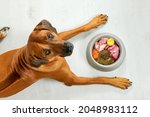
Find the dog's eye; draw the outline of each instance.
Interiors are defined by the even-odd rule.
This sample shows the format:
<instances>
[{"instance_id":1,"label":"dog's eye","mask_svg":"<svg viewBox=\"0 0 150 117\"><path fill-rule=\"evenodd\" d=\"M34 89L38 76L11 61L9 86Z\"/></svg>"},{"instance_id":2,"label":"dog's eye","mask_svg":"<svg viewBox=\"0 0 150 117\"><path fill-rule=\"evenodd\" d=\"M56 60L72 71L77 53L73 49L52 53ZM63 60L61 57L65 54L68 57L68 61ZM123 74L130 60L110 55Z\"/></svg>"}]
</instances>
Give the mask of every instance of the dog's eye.
<instances>
[{"instance_id":1,"label":"dog's eye","mask_svg":"<svg viewBox=\"0 0 150 117\"><path fill-rule=\"evenodd\" d=\"M54 35L50 34L48 35L48 39L53 39L54 37Z\"/></svg>"},{"instance_id":2,"label":"dog's eye","mask_svg":"<svg viewBox=\"0 0 150 117\"><path fill-rule=\"evenodd\" d=\"M46 55L47 55L51 54L51 50L49 49L45 49L43 50L45 54Z\"/></svg>"}]
</instances>

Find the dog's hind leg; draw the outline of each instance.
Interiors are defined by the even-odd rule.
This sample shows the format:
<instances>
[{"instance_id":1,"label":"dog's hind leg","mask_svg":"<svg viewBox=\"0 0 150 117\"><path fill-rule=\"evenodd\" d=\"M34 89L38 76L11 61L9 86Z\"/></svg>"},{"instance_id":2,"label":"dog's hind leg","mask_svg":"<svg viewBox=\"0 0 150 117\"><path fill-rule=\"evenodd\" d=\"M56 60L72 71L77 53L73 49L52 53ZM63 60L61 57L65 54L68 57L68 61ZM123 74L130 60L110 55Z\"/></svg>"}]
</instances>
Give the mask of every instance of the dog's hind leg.
<instances>
[{"instance_id":1,"label":"dog's hind leg","mask_svg":"<svg viewBox=\"0 0 150 117\"><path fill-rule=\"evenodd\" d=\"M103 14L99 15L95 17L88 23L82 26L75 29L63 32L59 33L58 35L61 39L66 40L70 39L71 37L75 36L80 33L83 32L85 32L95 28L101 25L106 23L108 18L108 16L106 15L101 15Z\"/></svg>"},{"instance_id":2,"label":"dog's hind leg","mask_svg":"<svg viewBox=\"0 0 150 117\"><path fill-rule=\"evenodd\" d=\"M17 80L16 81L6 88L0 91L0 98L7 97L15 94L24 89L32 84L31 82L31 84L25 81L21 78Z\"/></svg>"}]
</instances>

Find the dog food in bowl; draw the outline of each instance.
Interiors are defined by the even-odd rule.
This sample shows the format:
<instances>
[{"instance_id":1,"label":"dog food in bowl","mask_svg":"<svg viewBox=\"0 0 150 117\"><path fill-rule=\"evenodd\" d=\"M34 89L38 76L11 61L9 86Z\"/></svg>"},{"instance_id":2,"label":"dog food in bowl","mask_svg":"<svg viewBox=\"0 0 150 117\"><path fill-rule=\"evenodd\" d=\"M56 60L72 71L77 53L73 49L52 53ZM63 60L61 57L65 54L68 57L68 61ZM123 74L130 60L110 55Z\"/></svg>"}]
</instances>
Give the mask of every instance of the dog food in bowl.
<instances>
[{"instance_id":1,"label":"dog food in bowl","mask_svg":"<svg viewBox=\"0 0 150 117\"><path fill-rule=\"evenodd\" d=\"M119 46L116 42L114 38L110 37L102 37L97 41L95 42L93 48L92 52L92 56L96 62L98 62L100 64L104 65L108 65L112 64L118 60L120 54L120 50Z\"/></svg>"},{"instance_id":2,"label":"dog food in bowl","mask_svg":"<svg viewBox=\"0 0 150 117\"><path fill-rule=\"evenodd\" d=\"M86 52L87 58L88 61L91 66L101 71L110 71L114 70L119 67L122 63L126 55L126 53L124 45L120 38L113 34L107 33L100 33L91 39L88 44Z\"/></svg>"}]
</instances>

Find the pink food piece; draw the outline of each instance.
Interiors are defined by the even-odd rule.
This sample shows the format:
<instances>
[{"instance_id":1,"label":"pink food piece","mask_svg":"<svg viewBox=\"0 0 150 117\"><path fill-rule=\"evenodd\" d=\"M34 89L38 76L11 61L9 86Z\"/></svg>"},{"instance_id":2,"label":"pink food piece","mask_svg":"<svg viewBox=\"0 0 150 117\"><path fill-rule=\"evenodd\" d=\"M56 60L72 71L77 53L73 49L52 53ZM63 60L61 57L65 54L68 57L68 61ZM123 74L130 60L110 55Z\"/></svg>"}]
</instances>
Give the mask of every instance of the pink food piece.
<instances>
[{"instance_id":1,"label":"pink food piece","mask_svg":"<svg viewBox=\"0 0 150 117\"><path fill-rule=\"evenodd\" d=\"M106 43L107 43L108 38L102 38L97 42L95 44L95 50L96 48L99 52L100 51L104 50L107 45Z\"/></svg>"},{"instance_id":2,"label":"pink food piece","mask_svg":"<svg viewBox=\"0 0 150 117\"><path fill-rule=\"evenodd\" d=\"M104 50L107 45L108 44L103 44L99 46L99 51L100 51Z\"/></svg>"},{"instance_id":3,"label":"pink food piece","mask_svg":"<svg viewBox=\"0 0 150 117\"><path fill-rule=\"evenodd\" d=\"M114 45L109 47L108 49L110 53L110 57L111 55L116 61L118 59L119 55L119 50L120 50L118 46L115 44Z\"/></svg>"},{"instance_id":4,"label":"pink food piece","mask_svg":"<svg viewBox=\"0 0 150 117\"><path fill-rule=\"evenodd\" d=\"M98 42L95 42L94 47L95 49L99 51L99 48L100 46Z\"/></svg>"},{"instance_id":5,"label":"pink food piece","mask_svg":"<svg viewBox=\"0 0 150 117\"><path fill-rule=\"evenodd\" d=\"M101 44L100 46L99 42L95 42L94 49L99 50L97 51L101 51L104 50L107 45L108 44Z\"/></svg>"},{"instance_id":6,"label":"pink food piece","mask_svg":"<svg viewBox=\"0 0 150 117\"><path fill-rule=\"evenodd\" d=\"M109 46L108 50L110 51L115 48L115 44L111 46Z\"/></svg>"},{"instance_id":7,"label":"pink food piece","mask_svg":"<svg viewBox=\"0 0 150 117\"><path fill-rule=\"evenodd\" d=\"M100 45L108 43L107 42L108 38L103 37L103 38L100 39L99 42Z\"/></svg>"},{"instance_id":8,"label":"pink food piece","mask_svg":"<svg viewBox=\"0 0 150 117\"><path fill-rule=\"evenodd\" d=\"M105 48L105 50L109 50L108 49L110 46L108 44Z\"/></svg>"}]
</instances>

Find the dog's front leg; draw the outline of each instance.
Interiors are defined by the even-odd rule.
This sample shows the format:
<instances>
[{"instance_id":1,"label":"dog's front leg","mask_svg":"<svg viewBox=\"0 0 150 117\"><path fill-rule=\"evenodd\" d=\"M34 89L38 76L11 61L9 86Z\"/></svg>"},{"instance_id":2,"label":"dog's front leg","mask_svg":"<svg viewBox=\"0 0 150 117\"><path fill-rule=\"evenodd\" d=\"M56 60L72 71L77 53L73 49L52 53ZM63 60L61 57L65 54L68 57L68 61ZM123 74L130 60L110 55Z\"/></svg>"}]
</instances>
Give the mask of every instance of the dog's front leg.
<instances>
[{"instance_id":1,"label":"dog's front leg","mask_svg":"<svg viewBox=\"0 0 150 117\"><path fill-rule=\"evenodd\" d=\"M95 17L88 23L82 26L75 29L63 32L59 33L58 35L61 39L66 40L67 40L72 37L77 35L78 34L82 32L85 32L97 27L101 25L106 23L108 18L108 16L106 15L101 15L103 14L99 15Z\"/></svg>"},{"instance_id":2,"label":"dog's front leg","mask_svg":"<svg viewBox=\"0 0 150 117\"><path fill-rule=\"evenodd\" d=\"M66 78L67 79L63 82L68 86L77 85L86 85L97 84L101 84L110 85L123 89L127 89L130 85L131 87L132 82L128 79L127 78L115 77L97 77L93 78L85 77L77 77L77 76L73 74L71 75L67 75L70 77Z\"/></svg>"}]
</instances>

